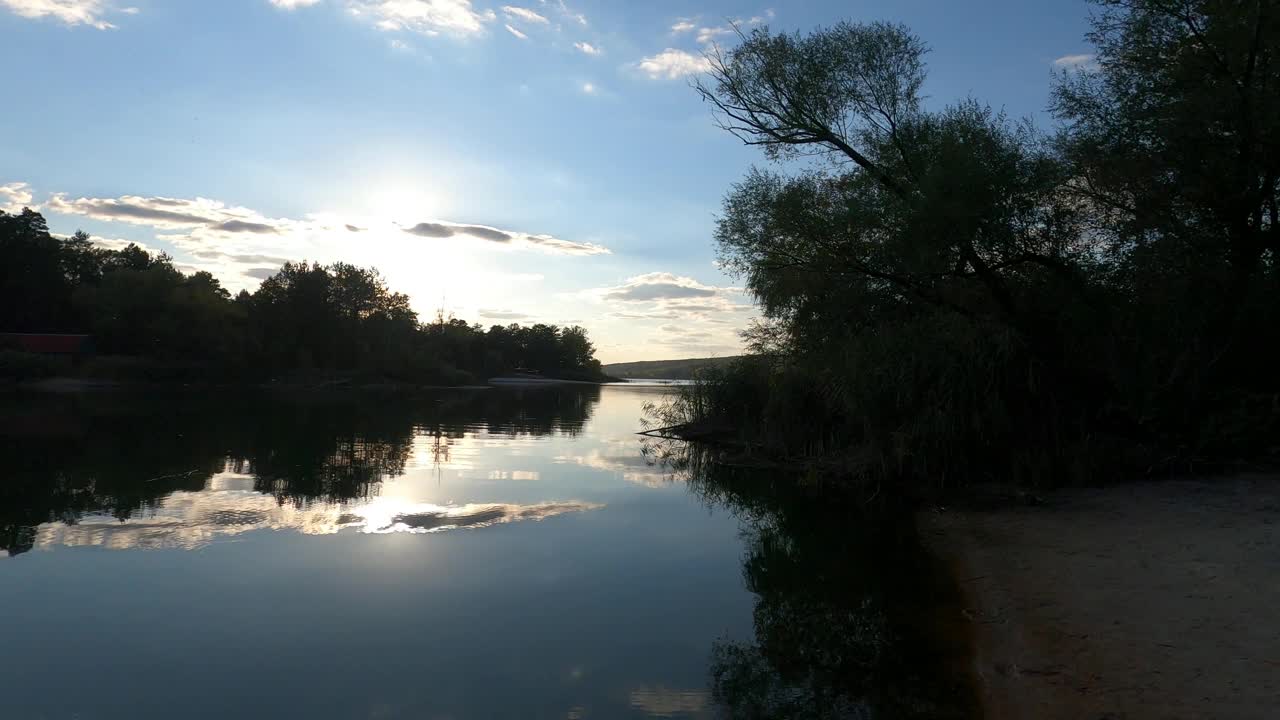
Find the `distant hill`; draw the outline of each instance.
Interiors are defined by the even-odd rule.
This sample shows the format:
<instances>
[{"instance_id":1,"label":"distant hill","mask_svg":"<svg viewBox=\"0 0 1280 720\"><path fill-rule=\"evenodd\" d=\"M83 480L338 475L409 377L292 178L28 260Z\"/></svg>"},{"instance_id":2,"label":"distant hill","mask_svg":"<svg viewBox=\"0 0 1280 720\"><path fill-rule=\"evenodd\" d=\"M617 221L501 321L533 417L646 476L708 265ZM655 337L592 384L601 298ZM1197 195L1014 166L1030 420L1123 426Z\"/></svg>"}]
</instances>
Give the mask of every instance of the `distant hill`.
<instances>
[{"instance_id":1,"label":"distant hill","mask_svg":"<svg viewBox=\"0 0 1280 720\"><path fill-rule=\"evenodd\" d=\"M723 366L737 359L736 355L728 357L649 361L607 364L603 366L603 371L608 375L629 379L664 379L679 380L692 379L697 371L706 367Z\"/></svg>"}]
</instances>

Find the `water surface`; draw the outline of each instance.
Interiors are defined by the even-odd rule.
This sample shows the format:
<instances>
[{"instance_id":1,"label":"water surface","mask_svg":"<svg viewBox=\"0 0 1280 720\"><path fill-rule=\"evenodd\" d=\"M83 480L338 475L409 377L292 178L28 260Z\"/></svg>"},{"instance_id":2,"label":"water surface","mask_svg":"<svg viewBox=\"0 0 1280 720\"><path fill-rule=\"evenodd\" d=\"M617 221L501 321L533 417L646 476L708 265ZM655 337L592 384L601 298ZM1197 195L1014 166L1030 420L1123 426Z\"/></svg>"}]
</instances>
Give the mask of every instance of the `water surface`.
<instances>
[{"instance_id":1,"label":"water surface","mask_svg":"<svg viewBox=\"0 0 1280 720\"><path fill-rule=\"evenodd\" d=\"M347 718L543 718L713 717L707 666L715 641L751 636L753 597L743 586L741 523L729 511L708 504L641 455L637 431L643 402L657 398L661 387L450 391L412 397L327 396L89 395L7 399L0 426L0 607L0 689L6 718L274 717Z\"/></svg>"},{"instance_id":2,"label":"water surface","mask_svg":"<svg viewBox=\"0 0 1280 720\"><path fill-rule=\"evenodd\" d=\"M748 456L637 438L646 402L661 401L672 388L624 386L455 391L419 394L116 393L0 396L0 718L282 718L964 718L970 710L966 689L949 667L967 667L964 643L935 620L948 589L918 547L910 519L877 493L757 463Z\"/></svg>"}]
</instances>

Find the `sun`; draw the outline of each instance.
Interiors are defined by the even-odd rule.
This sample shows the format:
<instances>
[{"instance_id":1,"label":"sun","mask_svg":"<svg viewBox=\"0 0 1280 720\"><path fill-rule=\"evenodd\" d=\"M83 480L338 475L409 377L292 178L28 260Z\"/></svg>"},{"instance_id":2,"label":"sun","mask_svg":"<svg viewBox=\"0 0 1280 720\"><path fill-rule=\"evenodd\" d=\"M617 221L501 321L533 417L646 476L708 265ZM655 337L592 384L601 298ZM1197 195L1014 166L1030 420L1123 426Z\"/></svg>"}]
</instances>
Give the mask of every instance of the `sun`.
<instances>
[{"instance_id":1,"label":"sun","mask_svg":"<svg viewBox=\"0 0 1280 720\"><path fill-rule=\"evenodd\" d=\"M420 184L404 182L387 181L373 185L364 198L362 210L366 214L388 221L396 221L404 223L437 219L444 210L442 199L439 193L433 189Z\"/></svg>"}]
</instances>

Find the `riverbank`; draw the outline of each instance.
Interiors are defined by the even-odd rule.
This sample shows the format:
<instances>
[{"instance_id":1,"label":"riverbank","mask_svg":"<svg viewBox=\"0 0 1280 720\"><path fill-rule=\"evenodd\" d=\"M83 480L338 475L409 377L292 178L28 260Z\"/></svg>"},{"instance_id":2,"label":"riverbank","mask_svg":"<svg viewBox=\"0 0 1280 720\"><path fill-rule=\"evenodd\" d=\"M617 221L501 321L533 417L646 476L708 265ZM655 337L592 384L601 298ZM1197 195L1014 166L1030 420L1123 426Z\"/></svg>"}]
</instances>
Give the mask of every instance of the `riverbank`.
<instances>
[{"instance_id":1,"label":"riverbank","mask_svg":"<svg viewBox=\"0 0 1280 720\"><path fill-rule=\"evenodd\" d=\"M922 511L919 523L924 543L952 569L964 596L961 622L973 629L973 670L986 719L1089 719L1273 718L1280 703L1280 476L1260 476L1156 482L1102 488L1066 490L1050 494L1037 505L988 510Z\"/></svg>"},{"instance_id":2,"label":"riverbank","mask_svg":"<svg viewBox=\"0 0 1280 720\"><path fill-rule=\"evenodd\" d=\"M6 389L25 392L70 393L104 391L196 389L201 390L270 390L290 392L358 391L381 392L405 392L439 390L474 390L491 389L492 385L480 384L445 385L441 384L418 384L382 381L364 382L337 381L256 383L250 382L190 382L170 381L114 380L73 377L55 377L37 380L15 381L0 385L0 390Z\"/></svg>"},{"instance_id":3,"label":"riverbank","mask_svg":"<svg viewBox=\"0 0 1280 720\"><path fill-rule=\"evenodd\" d=\"M403 392L445 390L478 390L496 387L539 387L543 386L620 384L627 381L614 378L599 381L567 380L550 378L533 380L519 377L503 377L491 378L481 383L446 384L436 383L411 383L382 380L356 380L340 378L305 381L262 382L170 381L120 380L63 376L32 380L0 379L0 390L65 393L137 389L205 388L214 389L257 389L291 391L357 390L379 392Z\"/></svg>"}]
</instances>

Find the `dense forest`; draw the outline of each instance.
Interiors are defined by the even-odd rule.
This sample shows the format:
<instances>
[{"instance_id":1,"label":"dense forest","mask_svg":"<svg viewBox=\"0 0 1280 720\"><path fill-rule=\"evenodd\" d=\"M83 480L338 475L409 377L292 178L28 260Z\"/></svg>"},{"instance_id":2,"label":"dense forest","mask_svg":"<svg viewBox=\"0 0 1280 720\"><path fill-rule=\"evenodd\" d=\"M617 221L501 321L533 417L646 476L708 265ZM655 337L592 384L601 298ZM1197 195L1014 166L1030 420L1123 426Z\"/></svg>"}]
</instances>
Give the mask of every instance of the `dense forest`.
<instances>
[{"instance_id":1,"label":"dense forest","mask_svg":"<svg viewBox=\"0 0 1280 720\"><path fill-rule=\"evenodd\" d=\"M844 23L803 36L752 30L735 48L711 55L711 76L696 88L729 133L762 150L774 166L755 169L727 193L716 236L722 266L744 279L766 318L747 333L754 352L728 369L705 372L700 383L658 412L657 422L719 436L757 452L827 469L874 486L937 488L987 481L1045 484L1235 467L1276 459L1280 414L1280 197L1280 13L1261 2L1098 0L1092 18L1094 55L1078 67L1053 73L1050 132L1015 120L973 98L938 108L924 102L927 44L901 25Z\"/></svg>"},{"instance_id":2,"label":"dense forest","mask_svg":"<svg viewBox=\"0 0 1280 720\"><path fill-rule=\"evenodd\" d=\"M593 345L582 327L496 325L488 329L439 314L432 322L421 322L406 295L389 290L377 271L344 264L287 263L252 293L244 291L233 297L210 272L181 273L166 254L154 255L133 244L117 251L97 246L82 232L65 239L51 235L40 213L27 209L18 214L0 213L0 333L91 333L96 356L76 372L106 379L250 381L337 378L420 383L465 384L521 368L562 379L603 380ZM0 376L29 377L70 372L65 363L0 347Z\"/></svg>"}]
</instances>

